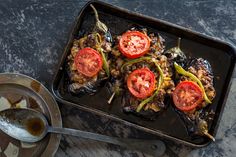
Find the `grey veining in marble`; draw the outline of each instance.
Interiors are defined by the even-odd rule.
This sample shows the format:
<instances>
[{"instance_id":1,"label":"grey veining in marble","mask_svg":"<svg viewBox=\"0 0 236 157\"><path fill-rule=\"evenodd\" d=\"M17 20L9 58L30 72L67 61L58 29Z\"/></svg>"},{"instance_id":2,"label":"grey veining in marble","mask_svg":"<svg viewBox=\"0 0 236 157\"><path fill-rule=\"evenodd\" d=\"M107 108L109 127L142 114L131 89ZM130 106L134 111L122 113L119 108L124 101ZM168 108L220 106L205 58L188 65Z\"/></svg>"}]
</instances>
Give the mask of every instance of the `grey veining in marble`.
<instances>
[{"instance_id":1,"label":"grey veining in marble","mask_svg":"<svg viewBox=\"0 0 236 157\"><path fill-rule=\"evenodd\" d=\"M0 72L16 72L26 74L39 80L50 89L51 83L68 37L70 31L75 20L76 16L87 0L53 0L49 1L41 0L0 0ZM235 45L236 43L236 0L199 0L167 0L163 1L159 0L150 0L146 1L142 0L105 0L105 2L115 5L143 14L161 19L220 39ZM225 156L230 157L235 156L236 152L236 79L234 79L216 137L216 142L204 148L194 150L188 147L171 143L167 145L168 149L164 157L170 157L174 156L205 157ZM99 116L88 113L71 106L60 105L61 110L63 117L63 126L81 129L114 136L127 137L142 137L151 138L151 136L145 133ZM76 156L89 157L97 156L98 157L141 157L146 155L140 152L128 150L117 146L93 141L84 140L73 137L63 136L60 146L55 157L72 157Z\"/></svg>"}]
</instances>

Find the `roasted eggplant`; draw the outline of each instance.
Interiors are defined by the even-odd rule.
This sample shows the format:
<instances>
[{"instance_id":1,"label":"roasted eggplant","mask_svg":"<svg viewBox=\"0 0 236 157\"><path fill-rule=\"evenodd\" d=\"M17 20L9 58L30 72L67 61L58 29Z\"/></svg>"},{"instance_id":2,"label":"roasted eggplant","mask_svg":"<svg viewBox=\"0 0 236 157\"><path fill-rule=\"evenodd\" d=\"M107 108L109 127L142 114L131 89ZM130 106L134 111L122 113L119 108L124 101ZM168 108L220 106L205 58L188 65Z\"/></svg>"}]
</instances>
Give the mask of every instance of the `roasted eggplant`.
<instances>
[{"instance_id":1,"label":"roasted eggplant","mask_svg":"<svg viewBox=\"0 0 236 157\"><path fill-rule=\"evenodd\" d=\"M205 111L205 107L209 104L211 104L216 94L215 89L213 85L213 74L212 69L208 61L201 58L195 59L189 59L186 64L185 69L176 63L174 64L176 71L179 76L177 85L175 90L173 93L173 100L179 114L185 123L189 134L193 136L198 135L204 135L210 138L214 141L214 137L208 133L208 125L212 119L214 112L212 111Z\"/></svg>"},{"instance_id":2,"label":"roasted eggplant","mask_svg":"<svg viewBox=\"0 0 236 157\"><path fill-rule=\"evenodd\" d=\"M91 6L95 14L96 24L94 28L92 33L85 35L84 36L74 40L73 45L71 49L71 53L68 55L66 69L68 77L68 80L66 84L68 90L72 93L77 94L84 93L93 94L97 92L98 88L103 82L109 78L110 74L109 66L108 61L108 54L111 52L112 38L108 29L105 24L100 21L98 17L98 13L92 4ZM100 67L102 64L102 68Z\"/></svg>"},{"instance_id":3,"label":"roasted eggplant","mask_svg":"<svg viewBox=\"0 0 236 157\"><path fill-rule=\"evenodd\" d=\"M167 95L173 91L174 87L174 83L172 79L172 68L171 68L167 58L163 53L164 51L164 39L158 34L151 33L149 34L147 33L147 29L142 29L132 28L132 29L115 38L115 43L111 53L111 78L114 80L119 80L124 83L122 83L119 88L122 89L122 101L123 111L126 113L132 113L141 117L149 119L153 119L157 115L156 113L167 107L165 101ZM146 96L142 97L136 96L132 93L127 82L130 74L137 70L142 70L147 69L154 73L155 77L155 89L151 93ZM145 50L141 50L137 53L136 49L141 48ZM143 42L137 43L140 39ZM127 42L123 40L131 40ZM121 41L123 42L121 45Z\"/></svg>"},{"instance_id":4,"label":"roasted eggplant","mask_svg":"<svg viewBox=\"0 0 236 157\"><path fill-rule=\"evenodd\" d=\"M177 46L170 49L164 52L164 55L168 58L169 62L173 63L175 62L182 66L184 66L186 64L187 60L187 58L185 54L181 49L180 46L181 42L181 38L178 38L177 42Z\"/></svg>"}]
</instances>

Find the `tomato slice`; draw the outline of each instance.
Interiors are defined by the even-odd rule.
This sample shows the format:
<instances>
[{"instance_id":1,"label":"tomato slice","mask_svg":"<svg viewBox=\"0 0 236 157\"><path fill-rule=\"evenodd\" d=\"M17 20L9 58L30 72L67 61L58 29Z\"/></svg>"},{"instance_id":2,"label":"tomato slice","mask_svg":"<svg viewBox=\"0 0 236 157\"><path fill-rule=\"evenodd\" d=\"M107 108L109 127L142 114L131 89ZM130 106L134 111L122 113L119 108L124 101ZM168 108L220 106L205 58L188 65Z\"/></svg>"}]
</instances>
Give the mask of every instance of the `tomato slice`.
<instances>
[{"instance_id":1,"label":"tomato slice","mask_svg":"<svg viewBox=\"0 0 236 157\"><path fill-rule=\"evenodd\" d=\"M128 31L122 35L120 40L119 41L119 49L122 53L125 56L129 58L137 58L143 55L148 52L148 51L150 47L150 40L148 36L138 31Z\"/></svg>"},{"instance_id":2,"label":"tomato slice","mask_svg":"<svg viewBox=\"0 0 236 157\"><path fill-rule=\"evenodd\" d=\"M87 47L88 48L84 48L80 50L79 50L75 57L74 61L77 71L83 74L88 77L92 77L94 76L101 70L103 62L102 61L101 55L95 50L91 48Z\"/></svg>"},{"instance_id":3,"label":"tomato slice","mask_svg":"<svg viewBox=\"0 0 236 157\"><path fill-rule=\"evenodd\" d=\"M175 105L179 110L184 111L190 111L194 109L199 105L202 103L203 99L203 93L201 89L195 82L191 81L183 81L178 84L173 92L173 101Z\"/></svg>"},{"instance_id":4,"label":"tomato slice","mask_svg":"<svg viewBox=\"0 0 236 157\"><path fill-rule=\"evenodd\" d=\"M137 69L135 70L128 76L127 83L128 88L131 94L138 98L140 98L142 99L147 97L151 95L153 92L155 88L155 84L156 82L154 73L147 68L140 68L142 69Z\"/></svg>"}]
</instances>

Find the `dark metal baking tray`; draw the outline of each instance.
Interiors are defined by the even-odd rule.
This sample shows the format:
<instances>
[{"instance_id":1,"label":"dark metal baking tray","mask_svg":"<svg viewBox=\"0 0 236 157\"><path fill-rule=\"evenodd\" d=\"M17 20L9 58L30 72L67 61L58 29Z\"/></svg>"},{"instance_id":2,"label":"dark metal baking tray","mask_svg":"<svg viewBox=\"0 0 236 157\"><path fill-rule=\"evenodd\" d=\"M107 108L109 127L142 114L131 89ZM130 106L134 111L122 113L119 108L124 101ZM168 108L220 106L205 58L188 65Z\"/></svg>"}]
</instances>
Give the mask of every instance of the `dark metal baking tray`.
<instances>
[{"instance_id":1,"label":"dark metal baking tray","mask_svg":"<svg viewBox=\"0 0 236 157\"><path fill-rule=\"evenodd\" d=\"M188 135L183 122L173 108L169 105L168 109L160 114L155 121L149 121L132 115L123 113L120 103L120 99L119 97L114 100L112 105L108 105L107 101L111 94L105 86L100 88L99 92L92 96L88 95L77 96L71 94L64 89L63 83L65 80L65 63L73 43L73 39L81 37L86 33L91 32L95 23L94 15L89 5L89 4L93 4L99 12L100 18L110 29L111 33L115 35L121 34L132 27L136 25L142 26L146 28L151 32L159 32L165 40L166 49L174 47L178 37L182 37L181 48L187 56L196 57L201 57L208 60L212 66L215 78L214 83L217 95L212 104L207 107L206 110L215 110L215 115L211 124L209 124L209 133L215 136L221 115L223 111L227 97L232 75L234 69L236 57L235 56L235 50L231 45L216 39L167 22L146 16L131 12L127 10L98 1L89 1L83 8L76 19L75 24L60 62L52 87L55 96L58 101L64 104L70 104L75 105L82 109L123 122L128 125L145 131L157 135L162 138L171 140L195 147L202 147L207 145L211 141L205 137L201 137L193 139Z\"/></svg>"}]
</instances>

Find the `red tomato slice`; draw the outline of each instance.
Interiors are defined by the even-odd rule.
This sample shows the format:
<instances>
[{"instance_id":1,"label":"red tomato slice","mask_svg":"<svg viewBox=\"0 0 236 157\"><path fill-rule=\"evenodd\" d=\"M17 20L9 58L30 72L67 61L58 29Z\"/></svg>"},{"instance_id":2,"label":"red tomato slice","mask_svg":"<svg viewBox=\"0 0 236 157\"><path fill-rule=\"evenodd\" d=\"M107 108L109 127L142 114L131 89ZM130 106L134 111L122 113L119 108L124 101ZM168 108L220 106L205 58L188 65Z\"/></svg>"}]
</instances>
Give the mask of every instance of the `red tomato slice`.
<instances>
[{"instance_id":1,"label":"red tomato slice","mask_svg":"<svg viewBox=\"0 0 236 157\"><path fill-rule=\"evenodd\" d=\"M94 76L101 70L103 62L102 61L101 55L95 50L91 48L87 47L88 48L84 48L80 50L79 50L75 57L74 61L76 68L78 71L79 72L85 75L85 76L92 77Z\"/></svg>"},{"instance_id":2,"label":"red tomato slice","mask_svg":"<svg viewBox=\"0 0 236 157\"><path fill-rule=\"evenodd\" d=\"M189 81L183 81L178 84L173 92L173 101L175 105L179 110L184 111L190 111L194 109L199 105L202 103L203 99L203 93L201 89L195 82Z\"/></svg>"},{"instance_id":3,"label":"red tomato slice","mask_svg":"<svg viewBox=\"0 0 236 157\"><path fill-rule=\"evenodd\" d=\"M147 97L151 95L153 92L155 88L155 84L156 82L154 73L147 68L140 68L142 69L137 69L134 71L128 76L127 83L128 88L131 94L138 98L140 98L142 99Z\"/></svg>"},{"instance_id":4,"label":"red tomato slice","mask_svg":"<svg viewBox=\"0 0 236 157\"><path fill-rule=\"evenodd\" d=\"M119 49L122 53L125 56L129 58L137 58L144 55L146 53L147 53L150 47L150 40L148 36L138 31L128 31L122 35L120 40L119 41Z\"/></svg>"}]
</instances>

